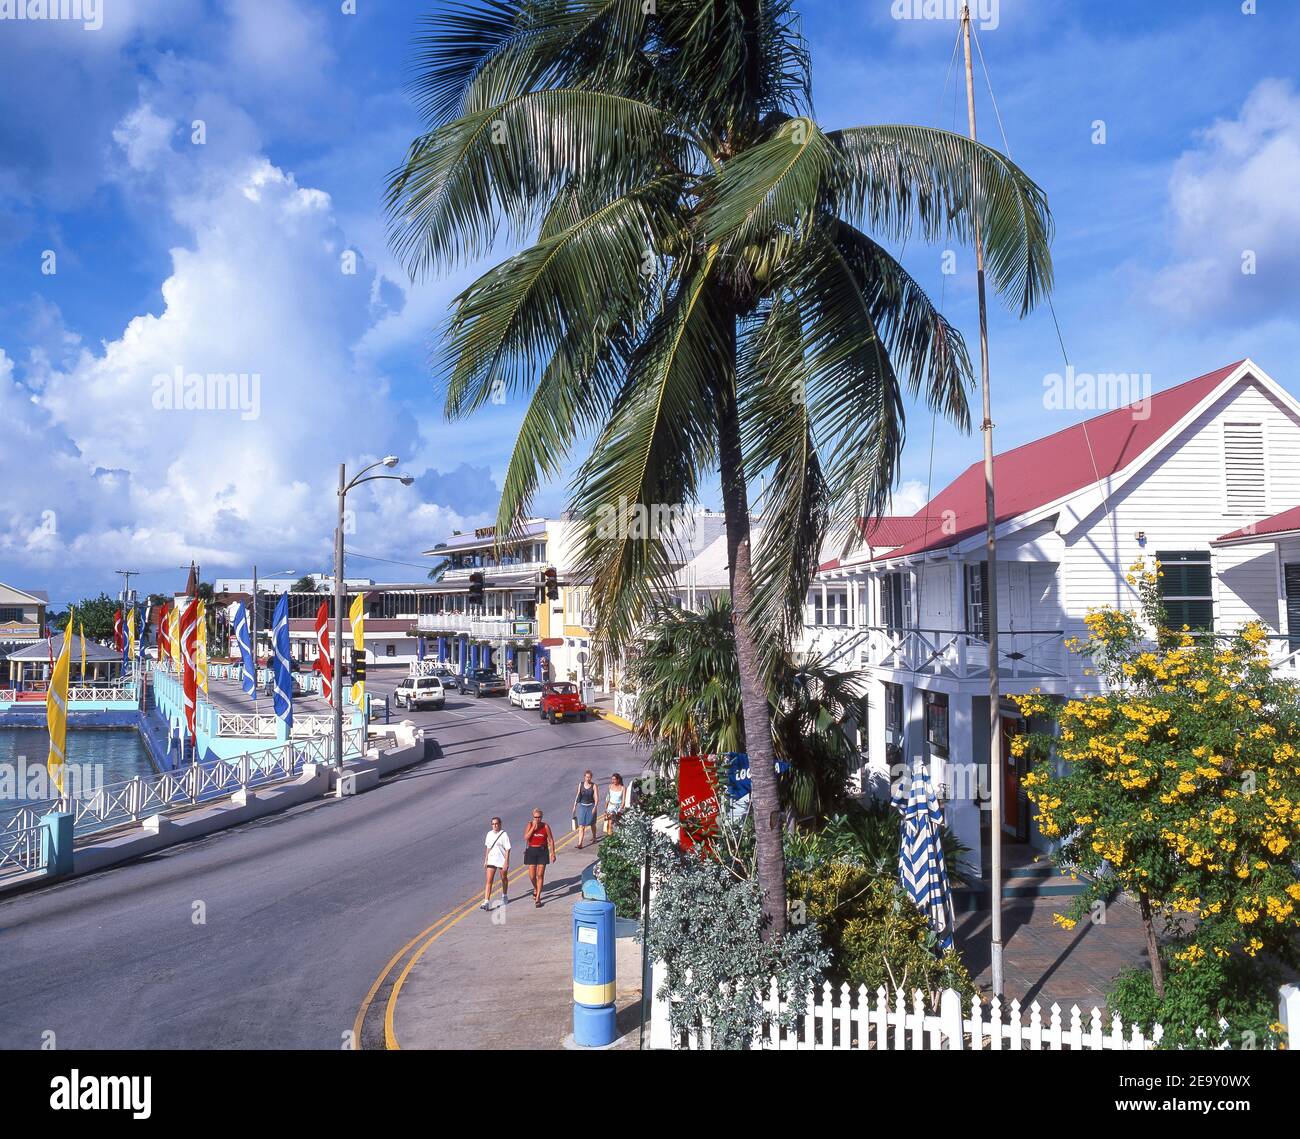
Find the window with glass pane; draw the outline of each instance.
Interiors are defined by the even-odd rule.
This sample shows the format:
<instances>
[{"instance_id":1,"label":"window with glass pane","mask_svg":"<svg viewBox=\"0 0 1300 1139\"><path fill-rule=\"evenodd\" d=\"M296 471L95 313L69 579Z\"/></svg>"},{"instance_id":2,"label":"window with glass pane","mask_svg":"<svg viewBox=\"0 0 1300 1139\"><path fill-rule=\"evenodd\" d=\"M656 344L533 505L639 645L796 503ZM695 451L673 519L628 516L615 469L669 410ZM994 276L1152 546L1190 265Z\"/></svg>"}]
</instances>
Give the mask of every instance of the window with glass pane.
<instances>
[{"instance_id":1,"label":"window with glass pane","mask_svg":"<svg viewBox=\"0 0 1300 1139\"><path fill-rule=\"evenodd\" d=\"M881 580L882 617L887 628L895 632L910 628L913 624L912 611L912 590L911 575L906 572L886 574Z\"/></svg>"},{"instance_id":2,"label":"window with glass pane","mask_svg":"<svg viewBox=\"0 0 1300 1139\"><path fill-rule=\"evenodd\" d=\"M887 730L891 732L901 732L903 725L903 692L901 684L885 683L885 722Z\"/></svg>"},{"instance_id":3,"label":"window with glass pane","mask_svg":"<svg viewBox=\"0 0 1300 1139\"><path fill-rule=\"evenodd\" d=\"M977 565L968 565L964 566L965 591L966 631L983 639L988 638L987 602L989 583L988 566L987 562L982 562Z\"/></svg>"},{"instance_id":4,"label":"window with glass pane","mask_svg":"<svg viewBox=\"0 0 1300 1139\"><path fill-rule=\"evenodd\" d=\"M1169 626L1172 630L1180 630L1185 626L1193 630L1213 630L1214 621L1210 551L1185 551L1158 551L1156 556L1160 564L1162 575L1159 580L1159 592Z\"/></svg>"}]
</instances>

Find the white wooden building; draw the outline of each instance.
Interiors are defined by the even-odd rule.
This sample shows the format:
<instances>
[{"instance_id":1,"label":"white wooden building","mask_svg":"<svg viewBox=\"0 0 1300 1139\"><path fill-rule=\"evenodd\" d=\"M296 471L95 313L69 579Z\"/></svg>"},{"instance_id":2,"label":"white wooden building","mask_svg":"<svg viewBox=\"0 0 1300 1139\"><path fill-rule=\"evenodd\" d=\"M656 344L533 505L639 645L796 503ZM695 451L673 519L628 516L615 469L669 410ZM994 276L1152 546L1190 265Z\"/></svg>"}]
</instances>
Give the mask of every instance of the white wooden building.
<instances>
[{"instance_id":1,"label":"white wooden building","mask_svg":"<svg viewBox=\"0 0 1300 1139\"><path fill-rule=\"evenodd\" d=\"M1098 690L1087 659L1067 650L1066 639L1086 636L1083 617L1103 604L1137 607L1136 591L1126 582L1127 569L1140 555L1163 561L1165 604L1175 622L1224 633L1256 619L1269 628L1277 668L1295 676L1300 647L1300 509L1300 430L1300 402L1247 359L996 456L999 670L1003 695L1038 690L1065 697ZM952 827L972 852L973 867L987 863L988 662L983 469L977 462L912 517L864 520L862 544L843 559L821 566L809 597L803 649L870 678L861 740L871 777L886 778L890 765L919 759L928 762ZM1040 846L1015 760L1005 752L1005 838ZM1004 738L1027 729L1014 705L1002 700Z\"/></svg>"}]
</instances>

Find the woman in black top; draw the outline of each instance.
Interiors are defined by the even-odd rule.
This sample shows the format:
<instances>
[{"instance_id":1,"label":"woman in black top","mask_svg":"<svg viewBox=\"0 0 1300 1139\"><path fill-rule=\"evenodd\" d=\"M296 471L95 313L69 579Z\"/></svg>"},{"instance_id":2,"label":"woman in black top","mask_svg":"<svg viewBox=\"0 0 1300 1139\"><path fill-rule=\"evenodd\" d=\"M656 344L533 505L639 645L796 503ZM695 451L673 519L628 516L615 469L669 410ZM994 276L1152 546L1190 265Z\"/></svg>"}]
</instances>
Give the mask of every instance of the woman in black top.
<instances>
[{"instance_id":1,"label":"woman in black top","mask_svg":"<svg viewBox=\"0 0 1300 1139\"><path fill-rule=\"evenodd\" d=\"M583 849L583 831L589 832L592 843L595 844L595 818L597 791L592 771L586 770L575 794L573 809L573 824L578 833L577 849Z\"/></svg>"}]
</instances>

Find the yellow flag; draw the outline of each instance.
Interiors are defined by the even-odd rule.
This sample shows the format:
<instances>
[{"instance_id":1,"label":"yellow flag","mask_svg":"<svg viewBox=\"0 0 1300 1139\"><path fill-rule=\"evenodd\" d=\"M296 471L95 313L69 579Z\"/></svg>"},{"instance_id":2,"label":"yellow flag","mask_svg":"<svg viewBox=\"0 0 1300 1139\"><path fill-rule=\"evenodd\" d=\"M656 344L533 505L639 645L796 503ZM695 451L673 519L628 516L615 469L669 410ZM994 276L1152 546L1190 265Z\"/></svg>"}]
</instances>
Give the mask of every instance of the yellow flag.
<instances>
[{"instance_id":1,"label":"yellow flag","mask_svg":"<svg viewBox=\"0 0 1300 1139\"><path fill-rule=\"evenodd\" d=\"M133 607L128 611L127 628L128 659L131 663L135 661L136 651L135 609Z\"/></svg>"},{"instance_id":2,"label":"yellow flag","mask_svg":"<svg viewBox=\"0 0 1300 1139\"><path fill-rule=\"evenodd\" d=\"M363 705L365 682L364 623L364 608L365 594L359 594L350 605L349 616L354 649L352 666L354 682L351 686L351 699L353 704L359 707Z\"/></svg>"},{"instance_id":3,"label":"yellow flag","mask_svg":"<svg viewBox=\"0 0 1300 1139\"><path fill-rule=\"evenodd\" d=\"M195 670L196 685L204 694L208 695L207 631L205 609L205 603L200 599L197 604L196 623Z\"/></svg>"},{"instance_id":4,"label":"yellow flag","mask_svg":"<svg viewBox=\"0 0 1300 1139\"><path fill-rule=\"evenodd\" d=\"M65 628L63 643L52 673L47 693L47 722L49 733L49 748L47 760L47 769L62 797L64 786L64 767L66 760L67 705L70 667L70 648L73 631L72 610Z\"/></svg>"},{"instance_id":5,"label":"yellow flag","mask_svg":"<svg viewBox=\"0 0 1300 1139\"><path fill-rule=\"evenodd\" d=\"M81 679L83 684L85 683L87 667L87 657L86 642L83 619L80 623L81 672Z\"/></svg>"},{"instance_id":6,"label":"yellow flag","mask_svg":"<svg viewBox=\"0 0 1300 1139\"><path fill-rule=\"evenodd\" d=\"M177 606L173 605L168 613L170 646L172 661L178 676L182 674L182 659L179 612Z\"/></svg>"}]
</instances>

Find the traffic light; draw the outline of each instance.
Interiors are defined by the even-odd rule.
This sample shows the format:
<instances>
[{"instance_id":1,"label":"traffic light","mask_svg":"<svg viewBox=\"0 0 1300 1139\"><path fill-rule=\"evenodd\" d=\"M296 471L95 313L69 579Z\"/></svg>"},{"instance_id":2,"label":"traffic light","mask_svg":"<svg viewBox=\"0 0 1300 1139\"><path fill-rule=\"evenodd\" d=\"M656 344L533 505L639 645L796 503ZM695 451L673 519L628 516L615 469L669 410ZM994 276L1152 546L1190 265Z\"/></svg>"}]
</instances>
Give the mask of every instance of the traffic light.
<instances>
[{"instance_id":1,"label":"traffic light","mask_svg":"<svg viewBox=\"0 0 1300 1139\"><path fill-rule=\"evenodd\" d=\"M469 576L468 603L481 605L484 599L484 576L482 572L476 571Z\"/></svg>"},{"instance_id":2,"label":"traffic light","mask_svg":"<svg viewBox=\"0 0 1300 1139\"><path fill-rule=\"evenodd\" d=\"M554 567L548 567L544 572L544 583L546 596L550 601L558 600L559 596L559 590L557 576L557 572Z\"/></svg>"}]
</instances>

